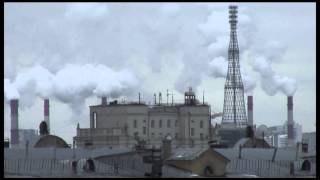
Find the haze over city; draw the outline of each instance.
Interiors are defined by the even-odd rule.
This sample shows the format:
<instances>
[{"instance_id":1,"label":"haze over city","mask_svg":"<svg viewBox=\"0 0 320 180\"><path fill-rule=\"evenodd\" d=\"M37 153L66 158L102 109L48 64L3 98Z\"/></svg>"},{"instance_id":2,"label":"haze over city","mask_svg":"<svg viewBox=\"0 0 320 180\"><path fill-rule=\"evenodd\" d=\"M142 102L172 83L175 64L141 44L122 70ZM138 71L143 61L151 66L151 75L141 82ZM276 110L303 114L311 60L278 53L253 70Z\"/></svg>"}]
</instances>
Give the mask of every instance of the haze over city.
<instances>
[{"instance_id":1,"label":"haze over city","mask_svg":"<svg viewBox=\"0 0 320 180\"><path fill-rule=\"evenodd\" d=\"M4 63L5 92L4 137L10 137L10 99L19 97L19 128L28 129L38 129L43 117L43 97L50 98L50 125L52 134L58 135L71 144L76 132L77 122L82 127L89 127L89 105L99 104L101 95L112 99L137 101L139 91L143 101L153 103L153 94L163 92L163 102L166 102L166 89L173 95L176 102L183 101L183 93L192 87L198 99L202 100L203 90L205 102L209 103L213 112L222 112L223 108L224 86L227 69L229 35L228 10L229 3L140 3L134 4L102 3L51 3L6 3L4 10L4 50L5 54ZM302 125L304 132L315 131L316 116L315 45L315 4L288 3L266 3L262 4L248 3L239 3L239 13L238 36L242 78L245 89L245 96L251 94L254 98L254 123L258 125L264 124L268 126L283 125L287 120L287 96L292 94L294 101L294 121Z\"/></svg>"}]
</instances>

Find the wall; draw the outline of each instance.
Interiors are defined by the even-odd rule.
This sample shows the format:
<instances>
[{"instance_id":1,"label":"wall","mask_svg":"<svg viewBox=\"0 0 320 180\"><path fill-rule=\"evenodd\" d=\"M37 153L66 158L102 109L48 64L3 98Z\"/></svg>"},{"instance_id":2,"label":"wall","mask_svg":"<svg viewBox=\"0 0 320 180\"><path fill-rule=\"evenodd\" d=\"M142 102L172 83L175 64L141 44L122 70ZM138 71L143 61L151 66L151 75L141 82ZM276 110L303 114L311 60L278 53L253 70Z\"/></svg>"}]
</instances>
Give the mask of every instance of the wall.
<instances>
[{"instance_id":1,"label":"wall","mask_svg":"<svg viewBox=\"0 0 320 180\"><path fill-rule=\"evenodd\" d=\"M221 176L225 175L227 163L226 159L215 153L210 149L201 154L198 158L196 158L193 160L170 160L166 163L171 164L172 164L177 167L186 170L192 171L192 172L201 176L208 176L204 174L205 170L205 169L208 165L213 171L213 175L211 176Z\"/></svg>"}]
</instances>

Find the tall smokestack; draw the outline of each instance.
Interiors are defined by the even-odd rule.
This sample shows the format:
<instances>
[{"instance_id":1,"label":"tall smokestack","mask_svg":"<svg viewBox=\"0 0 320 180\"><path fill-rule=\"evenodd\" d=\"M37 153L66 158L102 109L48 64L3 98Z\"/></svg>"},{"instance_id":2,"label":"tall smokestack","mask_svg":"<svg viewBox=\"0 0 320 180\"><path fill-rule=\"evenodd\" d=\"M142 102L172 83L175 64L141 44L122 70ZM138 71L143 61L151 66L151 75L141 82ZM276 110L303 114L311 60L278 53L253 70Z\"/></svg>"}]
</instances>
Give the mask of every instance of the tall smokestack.
<instances>
[{"instance_id":1,"label":"tall smokestack","mask_svg":"<svg viewBox=\"0 0 320 180\"><path fill-rule=\"evenodd\" d=\"M44 99L44 121L46 122L47 126L48 134L50 134L50 127L49 112L50 112L49 109L49 99Z\"/></svg>"},{"instance_id":2,"label":"tall smokestack","mask_svg":"<svg viewBox=\"0 0 320 180\"><path fill-rule=\"evenodd\" d=\"M247 96L247 104L248 120L248 125L252 127L253 127L253 96Z\"/></svg>"},{"instance_id":3,"label":"tall smokestack","mask_svg":"<svg viewBox=\"0 0 320 180\"><path fill-rule=\"evenodd\" d=\"M291 146L293 145L293 123L294 125L293 118L293 98L292 96L288 96L287 99L288 116L287 129L288 145Z\"/></svg>"},{"instance_id":4,"label":"tall smokestack","mask_svg":"<svg viewBox=\"0 0 320 180\"><path fill-rule=\"evenodd\" d=\"M101 100L101 105L107 105L107 97L102 97Z\"/></svg>"},{"instance_id":5,"label":"tall smokestack","mask_svg":"<svg viewBox=\"0 0 320 180\"><path fill-rule=\"evenodd\" d=\"M19 145L19 141L18 122L18 108L19 104L18 103L18 99L13 99L10 101L11 113L11 147L17 147Z\"/></svg>"}]
</instances>

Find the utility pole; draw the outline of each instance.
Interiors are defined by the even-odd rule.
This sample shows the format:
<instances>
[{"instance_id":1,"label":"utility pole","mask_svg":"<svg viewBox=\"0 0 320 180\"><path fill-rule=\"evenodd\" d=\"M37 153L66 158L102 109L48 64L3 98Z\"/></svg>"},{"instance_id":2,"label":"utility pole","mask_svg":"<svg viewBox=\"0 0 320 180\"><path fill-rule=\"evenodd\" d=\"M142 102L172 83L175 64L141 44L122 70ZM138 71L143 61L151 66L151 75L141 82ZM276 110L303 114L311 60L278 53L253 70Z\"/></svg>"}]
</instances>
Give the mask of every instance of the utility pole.
<instances>
[{"instance_id":1,"label":"utility pole","mask_svg":"<svg viewBox=\"0 0 320 180\"><path fill-rule=\"evenodd\" d=\"M168 105L168 96L169 98L168 88L167 90L167 107Z\"/></svg>"}]
</instances>

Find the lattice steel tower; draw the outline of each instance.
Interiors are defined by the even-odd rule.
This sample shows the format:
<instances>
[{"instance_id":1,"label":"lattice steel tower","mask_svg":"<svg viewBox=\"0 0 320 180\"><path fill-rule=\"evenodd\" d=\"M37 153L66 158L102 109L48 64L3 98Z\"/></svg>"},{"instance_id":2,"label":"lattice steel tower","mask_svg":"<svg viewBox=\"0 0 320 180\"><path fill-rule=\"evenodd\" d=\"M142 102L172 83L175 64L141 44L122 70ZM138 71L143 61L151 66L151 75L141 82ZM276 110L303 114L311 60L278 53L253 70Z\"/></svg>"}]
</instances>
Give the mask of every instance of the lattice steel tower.
<instances>
[{"instance_id":1,"label":"lattice steel tower","mask_svg":"<svg viewBox=\"0 0 320 180\"><path fill-rule=\"evenodd\" d=\"M238 46L236 29L237 27L237 6L231 5L229 8L229 21L231 29L230 34L230 39L228 53L228 68L227 77L225 85L224 100L224 105L222 123L222 127L243 127L247 126L247 121L245 105L244 100L244 89L241 76L239 60L239 50Z\"/></svg>"}]
</instances>

